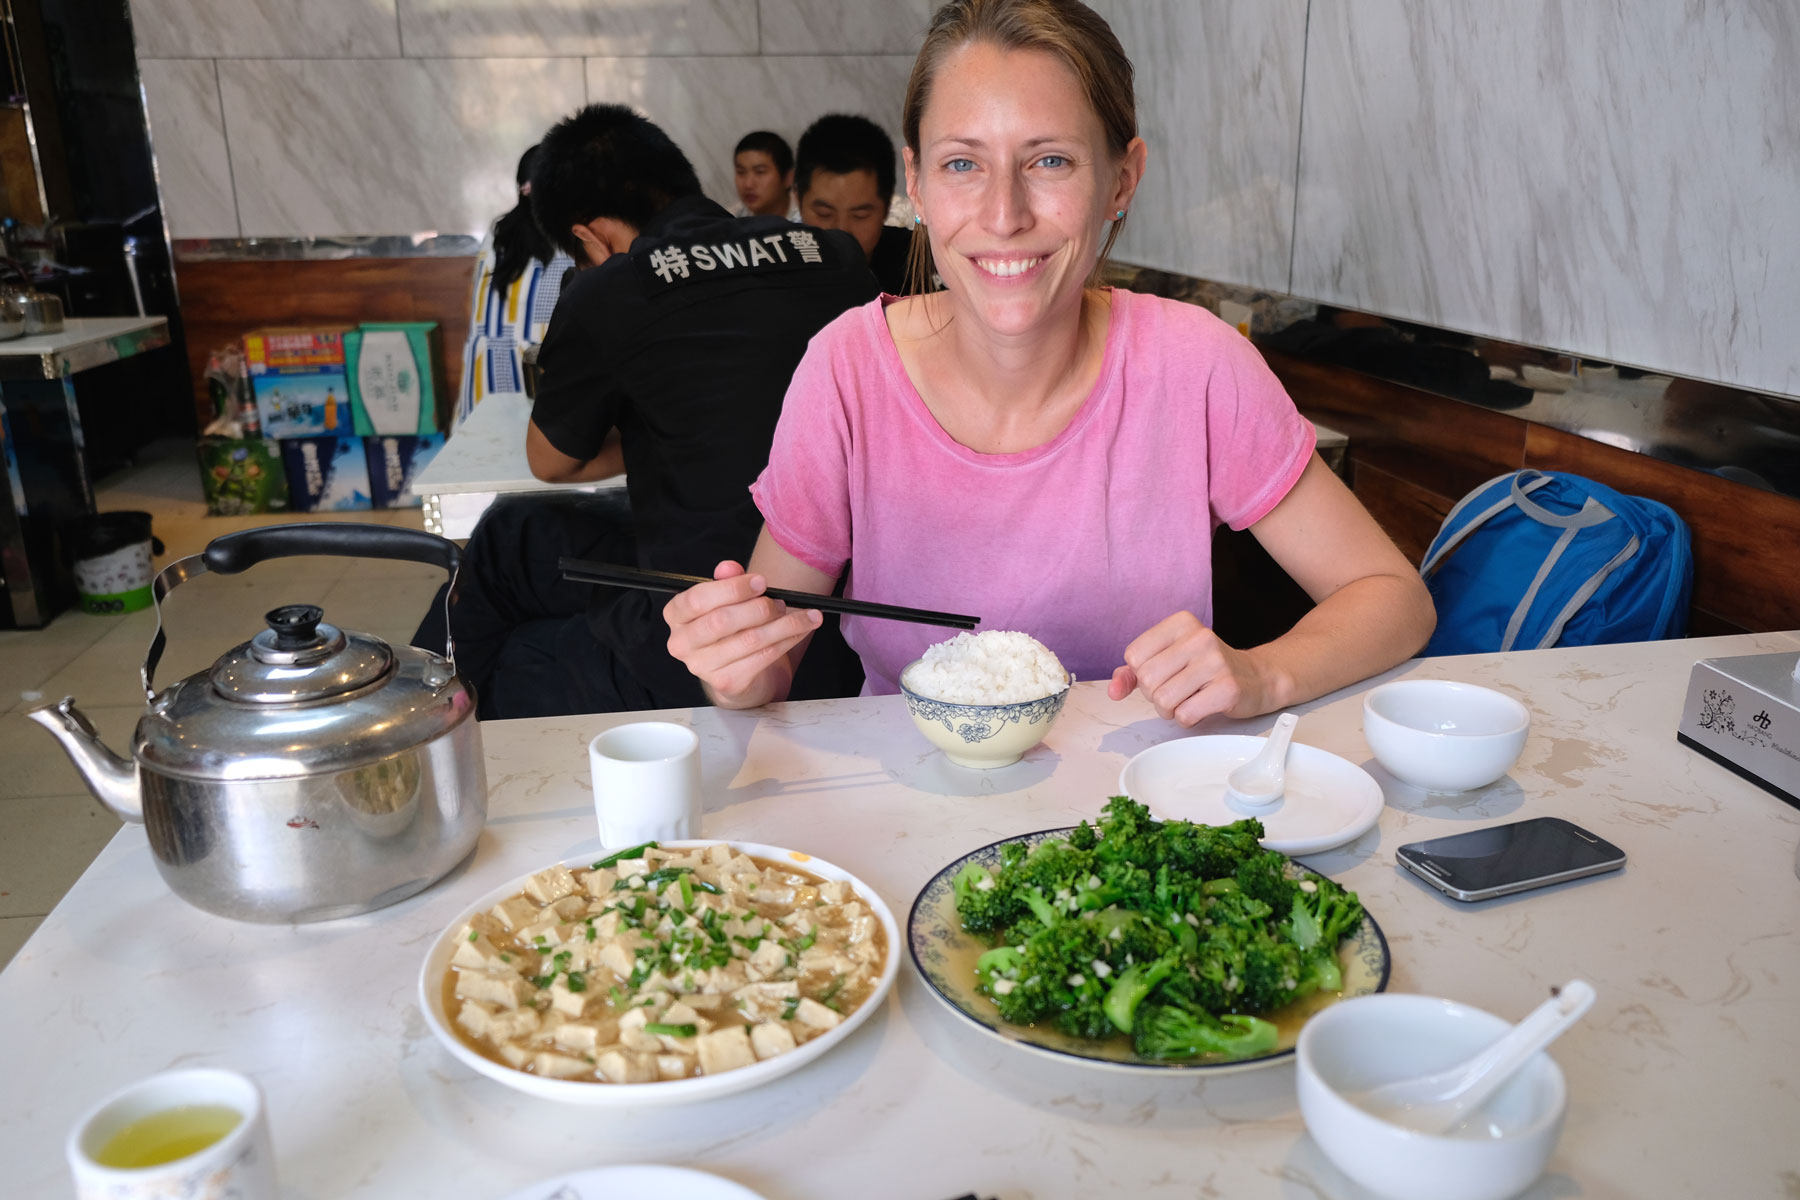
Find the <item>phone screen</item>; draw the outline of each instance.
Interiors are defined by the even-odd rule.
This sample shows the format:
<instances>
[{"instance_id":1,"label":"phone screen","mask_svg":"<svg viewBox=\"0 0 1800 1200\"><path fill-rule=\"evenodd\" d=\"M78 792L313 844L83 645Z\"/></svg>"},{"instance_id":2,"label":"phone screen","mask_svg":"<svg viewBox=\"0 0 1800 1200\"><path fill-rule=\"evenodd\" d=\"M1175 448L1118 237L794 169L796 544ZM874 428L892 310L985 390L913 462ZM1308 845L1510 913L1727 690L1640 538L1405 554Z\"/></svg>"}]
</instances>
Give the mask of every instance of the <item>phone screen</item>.
<instances>
[{"instance_id":1,"label":"phone screen","mask_svg":"<svg viewBox=\"0 0 1800 1200\"><path fill-rule=\"evenodd\" d=\"M1622 867L1626 857L1616 846L1560 818L1536 818L1403 846L1397 853L1407 867L1445 891L1470 898L1502 894Z\"/></svg>"}]
</instances>

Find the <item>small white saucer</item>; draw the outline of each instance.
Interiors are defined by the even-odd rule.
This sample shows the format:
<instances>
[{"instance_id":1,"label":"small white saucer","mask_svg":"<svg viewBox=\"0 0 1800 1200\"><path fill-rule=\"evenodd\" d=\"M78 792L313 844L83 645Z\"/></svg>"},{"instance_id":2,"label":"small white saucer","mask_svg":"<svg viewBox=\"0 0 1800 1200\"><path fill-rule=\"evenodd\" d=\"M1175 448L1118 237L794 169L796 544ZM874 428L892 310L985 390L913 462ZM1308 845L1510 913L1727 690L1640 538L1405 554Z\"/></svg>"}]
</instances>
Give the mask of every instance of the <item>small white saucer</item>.
<instances>
[{"instance_id":1,"label":"small white saucer","mask_svg":"<svg viewBox=\"0 0 1800 1200\"><path fill-rule=\"evenodd\" d=\"M1181 819L1207 825L1224 825L1253 816L1264 825L1263 847L1292 855L1319 852L1353 840L1377 824L1385 800L1381 788L1367 772L1335 754L1294 742L1286 763L1286 792L1280 801L1262 808L1242 805L1226 799L1229 772L1253 758L1265 745L1262 737L1233 735L1190 736L1142 751L1127 764L1120 775L1120 791L1148 806L1159 819Z\"/></svg>"},{"instance_id":2,"label":"small white saucer","mask_svg":"<svg viewBox=\"0 0 1800 1200\"><path fill-rule=\"evenodd\" d=\"M691 1169L660 1165L617 1165L583 1170L547 1180L511 1194L506 1200L614 1200L618 1197L656 1197L660 1200L762 1200L759 1194L729 1180Z\"/></svg>"}]
</instances>

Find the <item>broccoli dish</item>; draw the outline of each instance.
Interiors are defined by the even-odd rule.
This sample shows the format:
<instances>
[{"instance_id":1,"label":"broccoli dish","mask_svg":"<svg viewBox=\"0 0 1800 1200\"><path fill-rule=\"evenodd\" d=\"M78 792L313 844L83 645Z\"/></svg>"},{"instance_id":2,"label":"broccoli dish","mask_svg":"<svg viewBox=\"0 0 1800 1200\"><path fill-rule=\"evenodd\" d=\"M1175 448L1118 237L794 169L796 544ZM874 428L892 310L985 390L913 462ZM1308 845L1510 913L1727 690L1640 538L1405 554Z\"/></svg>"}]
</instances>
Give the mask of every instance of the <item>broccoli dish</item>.
<instances>
[{"instance_id":1,"label":"broccoli dish","mask_svg":"<svg viewBox=\"0 0 1800 1200\"><path fill-rule=\"evenodd\" d=\"M971 862L953 879L955 906L963 928L990 946L975 962L979 987L1009 1023L1049 1027L1079 1039L1128 1038L1138 1057L1162 1061L1255 1057L1275 1051L1281 1033L1267 1015L1313 996L1334 995L1344 986L1338 945L1364 921L1358 896L1258 845L1263 828L1255 819L1218 827L1152 819L1146 806L1120 795L1109 801L1097 826L1082 822L1065 836L1036 844L1005 843L997 869Z\"/></svg>"}]
</instances>

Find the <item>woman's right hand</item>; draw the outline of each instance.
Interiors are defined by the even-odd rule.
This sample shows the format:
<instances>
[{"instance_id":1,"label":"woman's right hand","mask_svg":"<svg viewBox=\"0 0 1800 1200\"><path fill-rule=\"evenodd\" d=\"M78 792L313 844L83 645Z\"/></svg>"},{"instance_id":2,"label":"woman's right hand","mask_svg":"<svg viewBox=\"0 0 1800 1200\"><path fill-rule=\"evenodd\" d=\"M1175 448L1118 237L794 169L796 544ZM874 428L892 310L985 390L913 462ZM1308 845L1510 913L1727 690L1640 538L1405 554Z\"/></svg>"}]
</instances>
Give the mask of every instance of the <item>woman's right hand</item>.
<instances>
[{"instance_id":1,"label":"woman's right hand","mask_svg":"<svg viewBox=\"0 0 1800 1200\"><path fill-rule=\"evenodd\" d=\"M793 670L787 656L819 627L823 616L816 610L792 608L763 594L768 586L762 574L750 574L737 562L724 561L715 568L713 581L696 585L670 599L662 612L671 630L667 650L700 679L713 703L725 708L748 708L785 698Z\"/></svg>"}]
</instances>

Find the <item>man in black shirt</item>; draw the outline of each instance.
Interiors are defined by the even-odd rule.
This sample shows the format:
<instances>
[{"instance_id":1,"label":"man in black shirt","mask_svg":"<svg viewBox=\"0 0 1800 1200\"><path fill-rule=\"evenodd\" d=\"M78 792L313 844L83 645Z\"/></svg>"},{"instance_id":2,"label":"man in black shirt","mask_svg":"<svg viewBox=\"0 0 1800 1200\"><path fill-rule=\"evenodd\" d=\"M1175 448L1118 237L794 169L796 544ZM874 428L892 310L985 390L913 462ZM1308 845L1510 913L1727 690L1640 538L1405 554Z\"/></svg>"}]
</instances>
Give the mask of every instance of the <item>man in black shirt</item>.
<instances>
[{"instance_id":1,"label":"man in black shirt","mask_svg":"<svg viewBox=\"0 0 1800 1200\"><path fill-rule=\"evenodd\" d=\"M906 274L913 231L885 224L896 187L896 158L893 143L879 125L863 116L831 114L819 118L801 136L796 153L794 176L800 219L816 227L846 231L856 237L884 293L904 296L912 291Z\"/></svg>"},{"instance_id":2,"label":"man in black shirt","mask_svg":"<svg viewBox=\"0 0 1800 1200\"><path fill-rule=\"evenodd\" d=\"M630 531L602 500L516 500L489 512L471 540L452 620L459 660L476 687L482 718L686 706L705 703L699 684L666 650L665 596L560 583L555 559L562 556L634 561L642 567L708 576L719 561L747 557L762 525L747 488L766 463L783 396L810 337L833 318L877 295L876 285L853 238L771 217L734 218L702 194L689 161L658 127L621 106L596 105L560 123L543 140L531 175L533 210L544 232L586 267L565 287L538 355L540 377L526 446L533 473L549 482L579 482L627 472Z\"/></svg>"}]
</instances>

